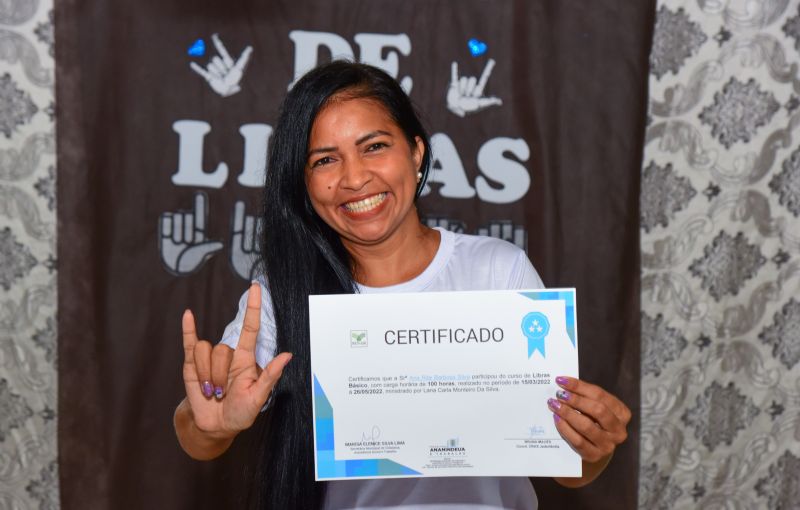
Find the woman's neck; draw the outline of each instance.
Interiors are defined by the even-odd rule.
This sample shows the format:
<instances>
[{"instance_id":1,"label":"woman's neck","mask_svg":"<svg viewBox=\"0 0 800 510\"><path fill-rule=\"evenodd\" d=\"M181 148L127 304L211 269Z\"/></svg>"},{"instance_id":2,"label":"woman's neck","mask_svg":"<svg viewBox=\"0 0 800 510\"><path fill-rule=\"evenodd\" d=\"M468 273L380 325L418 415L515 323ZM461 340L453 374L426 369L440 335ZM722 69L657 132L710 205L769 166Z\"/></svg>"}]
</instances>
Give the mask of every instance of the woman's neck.
<instances>
[{"instance_id":1,"label":"woman's neck","mask_svg":"<svg viewBox=\"0 0 800 510\"><path fill-rule=\"evenodd\" d=\"M433 260L439 248L441 234L437 231L421 224L415 214L415 221L406 228L399 229L383 242L373 245L362 245L345 242L345 246L350 253L354 264L354 277L358 283L372 287L382 287L399 284L411 280L423 272Z\"/></svg>"}]
</instances>

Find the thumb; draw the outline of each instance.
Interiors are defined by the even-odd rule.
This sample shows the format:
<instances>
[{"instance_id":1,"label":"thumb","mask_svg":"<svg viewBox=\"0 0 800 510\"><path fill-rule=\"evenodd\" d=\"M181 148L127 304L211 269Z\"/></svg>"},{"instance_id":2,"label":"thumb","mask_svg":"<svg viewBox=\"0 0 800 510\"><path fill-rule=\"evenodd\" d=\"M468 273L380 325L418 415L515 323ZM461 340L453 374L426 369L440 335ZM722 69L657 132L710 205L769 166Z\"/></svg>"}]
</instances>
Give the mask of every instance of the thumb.
<instances>
[{"instance_id":1,"label":"thumb","mask_svg":"<svg viewBox=\"0 0 800 510\"><path fill-rule=\"evenodd\" d=\"M482 108L495 105L503 105L502 99L493 96L491 97L483 97L477 99L477 104L479 108Z\"/></svg>"},{"instance_id":2,"label":"thumb","mask_svg":"<svg viewBox=\"0 0 800 510\"><path fill-rule=\"evenodd\" d=\"M260 401L265 402L273 388L280 378L284 369L293 356L291 353L281 353L270 362L261 373L256 382L258 397Z\"/></svg>"},{"instance_id":3,"label":"thumb","mask_svg":"<svg viewBox=\"0 0 800 510\"><path fill-rule=\"evenodd\" d=\"M223 243L215 241L210 241L191 246L183 251L179 257L177 265L180 272L185 273L191 272L202 264L207 257L220 250L224 247Z\"/></svg>"}]
</instances>

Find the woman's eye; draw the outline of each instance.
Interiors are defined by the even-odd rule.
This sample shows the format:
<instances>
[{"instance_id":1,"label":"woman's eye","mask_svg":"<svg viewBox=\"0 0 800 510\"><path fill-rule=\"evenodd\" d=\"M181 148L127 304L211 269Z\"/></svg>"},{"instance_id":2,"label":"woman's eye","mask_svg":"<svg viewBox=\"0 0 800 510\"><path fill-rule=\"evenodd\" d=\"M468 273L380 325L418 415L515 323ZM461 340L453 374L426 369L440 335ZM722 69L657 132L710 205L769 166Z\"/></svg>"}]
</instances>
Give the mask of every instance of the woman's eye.
<instances>
[{"instance_id":1,"label":"woman's eye","mask_svg":"<svg viewBox=\"0 0 800 510\"><path fill-rule=\"evenodd\" d=\"M311 166L313 168L325 165L330 163L333 160L329 157L323 157L313 162Z\"/></svg>"},{"instance_id":2,"label":"woman's eye","mask_svg":"<svg viewBox=\"0 0 800 510\"><path fill-rule=\"evenodd\" d=\"M382 142L377 142L370 144L367 148L367 152L372 152L387 147L387 144L386 144Z\"/></svg>"}]
</instances>

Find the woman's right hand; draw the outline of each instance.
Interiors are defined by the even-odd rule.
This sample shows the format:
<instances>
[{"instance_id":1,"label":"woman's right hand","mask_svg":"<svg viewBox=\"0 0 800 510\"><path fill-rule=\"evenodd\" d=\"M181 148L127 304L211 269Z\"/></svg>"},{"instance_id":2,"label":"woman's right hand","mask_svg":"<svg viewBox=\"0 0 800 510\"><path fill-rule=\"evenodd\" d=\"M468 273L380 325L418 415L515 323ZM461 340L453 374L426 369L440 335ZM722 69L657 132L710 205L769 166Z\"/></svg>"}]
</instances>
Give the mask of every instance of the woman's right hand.
<instances>
[{"instance_id":1,"label":"woman's right hand","mask_svg":"<svg viewBox=\"0 0 800 510\"><path fill-rule=\"evenodd\" d=\"M247 305L238 345L235 350L223 344L212 346L208 341L198 340L193 313L188 310L184 313L182 321L184 354L183 376L187 398L181 405L190 407L185 411L190 414L194 427L209 440L231 440L241 431L250 427L257 417L291 357L290 352L277 355L262 371L256 363L255 354L256 339L260 324L261 286L255 283L248 290ZM179 438L187 451L192 454L184 441L179 428Z\"/></svg>"}]
</instances>

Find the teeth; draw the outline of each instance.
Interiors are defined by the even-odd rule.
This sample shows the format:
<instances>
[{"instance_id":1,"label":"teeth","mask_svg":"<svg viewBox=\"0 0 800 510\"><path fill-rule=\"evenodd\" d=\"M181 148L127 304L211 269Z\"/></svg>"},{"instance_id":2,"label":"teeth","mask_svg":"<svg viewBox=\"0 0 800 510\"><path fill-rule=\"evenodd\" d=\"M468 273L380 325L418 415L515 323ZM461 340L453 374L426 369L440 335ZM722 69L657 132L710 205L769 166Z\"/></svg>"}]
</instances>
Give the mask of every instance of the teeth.
<instances>
[{"instance_id":1,"label":"teeth","mask_svg":"<svg viewBox=\"0 0 800 510\"><path fill-rule=\"evenodd\" d=\"M382 203L386 196L386 192L355 202L350 202L343 205L349 212L366 212L373 209Z\"/></svg>"}]
</instances>

